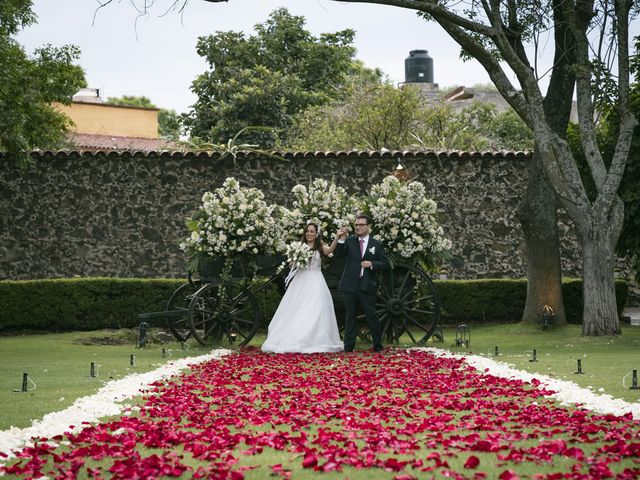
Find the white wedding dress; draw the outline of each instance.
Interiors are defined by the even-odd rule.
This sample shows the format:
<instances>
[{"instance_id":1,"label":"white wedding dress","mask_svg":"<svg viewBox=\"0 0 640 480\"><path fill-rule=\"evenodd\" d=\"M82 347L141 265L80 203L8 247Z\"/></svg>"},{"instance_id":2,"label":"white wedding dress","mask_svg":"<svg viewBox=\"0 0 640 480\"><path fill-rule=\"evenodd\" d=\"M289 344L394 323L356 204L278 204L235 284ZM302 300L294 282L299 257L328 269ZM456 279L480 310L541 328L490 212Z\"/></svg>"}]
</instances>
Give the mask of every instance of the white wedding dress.
<instances>
[{"instance_id":1,"label":"white wedding dress","mask_svg":"<svg viewBox=\"0 0 640 480\"><path fill-rule=\"evenodd\" d=\"M342 351L344 347L340 337L333 305L332 297L322 274L320 253L316 251L313 256L308 267L299 269L289 285L269 325L267 338L261 349L266 352L281 353L296 352L303 353L326 352L337 352Z\"/></svg>"}]
</instances>

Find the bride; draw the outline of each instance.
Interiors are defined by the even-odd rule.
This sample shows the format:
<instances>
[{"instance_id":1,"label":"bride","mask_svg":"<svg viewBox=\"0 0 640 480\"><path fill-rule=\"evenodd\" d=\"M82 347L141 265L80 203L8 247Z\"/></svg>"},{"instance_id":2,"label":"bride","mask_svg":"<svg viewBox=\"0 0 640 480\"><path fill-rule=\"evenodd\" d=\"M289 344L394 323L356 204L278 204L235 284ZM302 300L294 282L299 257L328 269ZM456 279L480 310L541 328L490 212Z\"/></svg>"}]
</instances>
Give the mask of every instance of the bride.
<instances>
[{"instance_id":1,"label":"bride","mask_svg":"<svg viewBox=\"0 0 640 480\"><path fill-rule=\"evenodd\" d=\"M337 236L329 247L322 242L319 226L310 222L306 227L302 239L314 251L308 267L299 268L295 276L291 281L269 325L267 338L261 349L266 352L282 353L293 352L305 353L342 351L344 347L340 338L331 295L321 271L321 256L327 256L335 250L338 239Z\"/></svg>"}]
</instances>

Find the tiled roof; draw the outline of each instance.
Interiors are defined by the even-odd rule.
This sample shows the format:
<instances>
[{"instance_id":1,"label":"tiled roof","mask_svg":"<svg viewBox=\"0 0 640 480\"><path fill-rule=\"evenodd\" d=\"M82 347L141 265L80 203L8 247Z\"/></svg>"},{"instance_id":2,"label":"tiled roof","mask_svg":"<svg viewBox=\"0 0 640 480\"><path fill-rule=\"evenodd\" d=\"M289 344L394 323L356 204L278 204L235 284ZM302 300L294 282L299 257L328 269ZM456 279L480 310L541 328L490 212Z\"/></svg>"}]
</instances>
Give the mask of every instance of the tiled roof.
<instances>
[{"instance_id":1,"label":"tiled roof","mask_svg":"<svg viewBox=\"0 0 640 480\"><path fill-rule=\"evenodd\" d=\"M384 150L382 151L343 151L271 152L274 157L281 157L287 159L309 158L324 159L368 159L391 158L413 159L432 158L489 159L500 158L518 160L529 160L533 153L529 151L492 151L478 152L427 150L411 151L394 151ZM129 148L125 150L117 150L112 148L96 149L79 148L78 150L43 151L32 152L37 156L54 155L58 157L96 156L106 154L110 157L142 156L147 157L174 158L206 158L219 159L226 155L220 152L184 151L173 151L166 149L153 150ZM242 158L255 158L261 155L250 152L238 152L235 157ZM227 153L226 158L232 158Z\"/></svg>"},{"instance_id":2,"label":"tiled roof","mask_svg":"<svg viewBox=\"0 0 640 480\"><path fill-rule=\"evenodd\" d=\"M79 151L141 151L145 152L160 151L173 147L173 143L162 139L155 139L106 135L76 133L69 136L69 142L75 145Z\"/></svg>"}]
</instances>

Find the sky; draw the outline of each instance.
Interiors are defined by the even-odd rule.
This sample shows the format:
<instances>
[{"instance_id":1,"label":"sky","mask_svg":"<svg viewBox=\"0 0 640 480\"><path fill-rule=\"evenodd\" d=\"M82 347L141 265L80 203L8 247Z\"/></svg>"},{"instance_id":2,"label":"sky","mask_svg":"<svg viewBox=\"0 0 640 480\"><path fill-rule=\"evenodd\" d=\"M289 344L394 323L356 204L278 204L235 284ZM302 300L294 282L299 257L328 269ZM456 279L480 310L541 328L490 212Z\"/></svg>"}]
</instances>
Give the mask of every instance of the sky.
<instances>
[{"instance_id":1,"label":"sky","mask_svg":"<svg viewBox=\"0 0 640 480\"><path fill-rule=\"evenodd\" d=\"M191 82L208 67L195 50L198 37L229 30L252 33L255 24L264 22L274 9L285 6L290 13L306 17L306 28L314 35L351 28L356 31L356 57L372 68L379 67L395 83L404 81L404 60L412 49L427 49L434 62L434 82L444 87L489 83L489 76L476 61L463 62L459 57L459 47L437 25L419 18L414 11L395 7L366 4L347 4L329 0L232 0L226 3L210 3L203 0L190 0L182 14L169 8L174 0L156 0L151 13L141 18L131 2L141 4L142 0L116 0L100 10L98 1L80 0L33 0L33 9L38 17L38 23L22 31L17 38L29 52L44 44L60 45L75 44L82 50L80 64L85 70L88 87L99 88L104 98L126 95L147 96L157 107L186 112L196 99L190 90Z\"/></svg>"}]
</instances>

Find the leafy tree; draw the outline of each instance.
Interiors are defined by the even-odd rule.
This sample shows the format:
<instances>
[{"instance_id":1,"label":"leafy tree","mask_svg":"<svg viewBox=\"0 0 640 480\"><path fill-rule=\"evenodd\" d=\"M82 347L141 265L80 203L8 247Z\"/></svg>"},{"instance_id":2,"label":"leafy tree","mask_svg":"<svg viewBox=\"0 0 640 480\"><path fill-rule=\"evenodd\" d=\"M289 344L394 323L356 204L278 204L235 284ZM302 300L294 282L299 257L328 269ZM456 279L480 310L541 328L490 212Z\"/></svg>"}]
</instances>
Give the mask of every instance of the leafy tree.
<instances>
[{"instance_id":1,"label":"leafy tree","mask_svg":"<svg viewBox=\"0 0 640 480\"><path fill-rule=\"evenodd\" d=\"M556 218L558 204L564 207L576 226L583 253L584 301L582 334L587 335L614 335L620 333L616 304L613 272L614 250L622 228L624 207L617 193L628 157L633 131L637 123L629 104L629 25L634 3L619 0L587 0L579 2L554 0L546 1L460 2L456 0L342 0L351 3L371 3L397 6L415 10L426 19L437 22L462 48L463 54L480 62L501 94L534 133L536 147L526 197L518 212L525 233L528 261L528 295L523 320L532 321L547 301L564 320L564 307L561 299L559 249ZM619 117L615 151L609 169L605 164L602 151L598 149L594 119L595 101L603 82L614 86ZM598 193L596 199L590 199L580 176L577 163L566 140L566 133L574 90L576 91L582 150L586 152L587 164ZM537 70L540 40L547 32L553 36L554 62L549 75L549 87L545 96L541 89ZM615 59L616 77L613 73L607 59Z\"/></svg>"},{"instance_id":2,"label":"leafy tree","mask_svg":"<svg viewBox=\"0 0 640 480\"><path fill-rule=\"evenodd\" d=\"M346 92L350 91L347 87L356 83L363 85L377 85L383 83L383 79L385 76L382 70L378 68L373 69L366 67L362 61L357 59L353 59L347 72L346 79L337 91L342 92Z\"/></svg>"},{"instance_id":3,"label":"leafy tree","mask_svg":"<svg viewBox=\"0 0 640 480\"><path fill-rule=\"evenodd\" d=\"M183 129L183 119L182 115L178 114L172 109L160 109L158 113L158 132L161 138L167 140L176 141L180 140L180 136Z\"/></svg>"},{"instance_id":4,"label":"leafy tree","mask_svg":"<svg viewBox=\"0 0 640 480\"><path fill-rule=\"evenodd\" d=\"M532 148L531 132L513 111L498 113L494 105L477 102L463 109L456 109L452 104L426 100L418 87L407 85L398 90L389 84L370 84L354 83L348 88L344 98L326 105L312 107L296 117L294 133L287 147L304 150L397 149L425 148L470 150L501 149L523 150Z\"/></svg>"},{"instance_id":5,"label":"leafy tree","mask_svg":"<svg viewBox=\"0 0 640 480\"><path fill-rule=\"evenodd\" d=\"M72 95L85 85L84 72L79 66L73 64L79 57L80 51L74 46L53 47L49 45L37 49L30 58L21 45L17 43L14 37L20 29L35 23L36 17L31 8L31 0L3 0L0 4L0 113L0 152L4 152L7 157L23 165L27 165L30 160L29 153L35 149L54 148L62 144L71 121L63 114L55 110L51 103L57 102L67 104L71 102Z\"/></svg>"},{"instance_id":6,"label":"leafy tree","mask_svg":"<svg viewBox=\"0 0 640 480\"><path fill-rule=\"evenodd\" d=\"M182 120L181 116L171 109L159 109L158 116L158 132L161 138L174 141L178 141L182 130ZM148 108L158 108L150 99L144 96L133 96L125 95L121 97L110 97L106 99L106 104L121 105Z\"/></svg>"},{"instance_id":7,"label":"leafy tree","mask_svg":"<svg viewBox=\"0 0 640 480\"><path fill-rule=\"evenodd\" d=\"M619 194L624 204L624 221L621 234L617 246L618 254L631 258L635 272L636 280L640 282L640 131L636 128L633 134L628 162L620 185ZM620 113L615 102L615 94L605 96L602 100L607 103L603 107L597 131L598 145L603 154L605 165L610 168L615 149L620 123ZM597 197L598 192L590 172L584 151L581 147L581 140L579 126L571 123L568 133L568 139L578 164L583 181L586 186L589 197L592 201ZM630 87L630 107L636 117L640 117L640 65L637 61L632 63L632 70L635 76L635 81ZM640 37L635 37L636 60L640 51Z\"/></svg>"},{"instance_id":8,"label":"leafy tree","mask_svg":"<svg viewBox=\"0 0 640 480\"><path fill-rule=\"evenodd\" d=\"M355 33L349 29L334 33L325 33L316 38L304 29L305 18L291 15L285 8L274 10L267 21L255 26L255 35L246 36L242 33L229 31L199 38L196 51L209 63L209 70L196 78L191 89L199 97L185 122L192 136L202 138L215 143L222 143L247 126L262 126L276 129L282 137L290 126L293 115L311 106L324 104L337 95L336 86L341 84L348 75L364 68L352 62L355 50L352 44ZM247 132L246 141L267 146L273 145L277 139L265 131L253 130Z\"/></svg>"},{"instance_id":9,"label":"leafy tree","mask_svg":"<svg viewBox=\"0 0 640 480\"><path fill-rule=\"evenodd\" d=\"M113 105L131 106L135 107L148 108L157 108L155 104L148 98L144 96L123 95L122 97L108 97L105 103Z\"/></svg>"},{"instance_id":10,"label":"leafy tree","mask_svg":"<svg viewBox=\"0 0 640 480\"><path fill-rule=\"evenodd\" d=\"M491 148L502 150L531 150L534 148L533 135L531 131L512 108L496 114L488 126L489 132L495 143Z\"/></svg>"}]
</instances>

